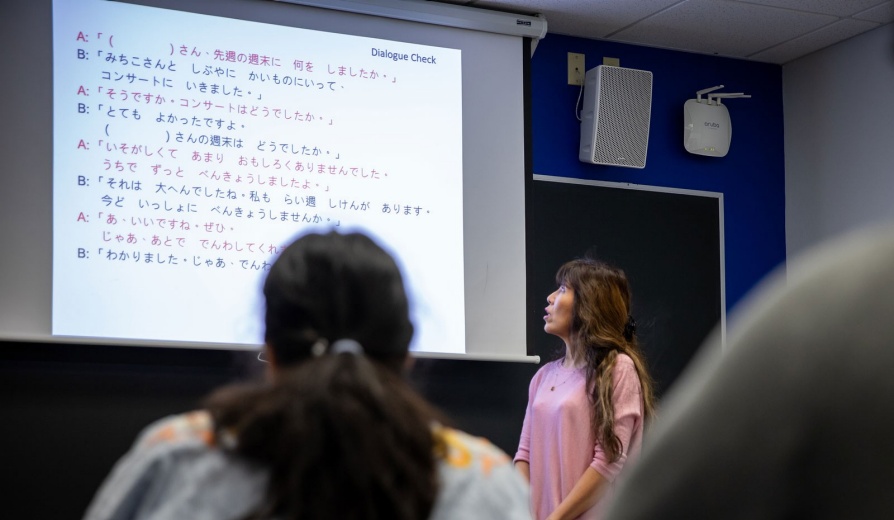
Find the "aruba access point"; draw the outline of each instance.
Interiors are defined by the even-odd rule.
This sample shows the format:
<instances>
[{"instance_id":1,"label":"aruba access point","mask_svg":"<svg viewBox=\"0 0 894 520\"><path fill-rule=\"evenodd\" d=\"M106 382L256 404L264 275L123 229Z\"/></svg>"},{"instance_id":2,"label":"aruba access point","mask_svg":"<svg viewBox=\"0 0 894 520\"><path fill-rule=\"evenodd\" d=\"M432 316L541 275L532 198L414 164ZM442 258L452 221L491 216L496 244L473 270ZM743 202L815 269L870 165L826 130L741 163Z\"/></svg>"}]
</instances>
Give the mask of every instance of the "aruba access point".
<instances>
[{"instance_id":1,"label":"aruba access point","mask_svg":"<svg viewBox=\"0 0 894 520\"><path fill-rule=\"evenodd\" d=\"M752 96L741 93L725 93L709 94L707 99L702 99L702 95L723 88L723 84L714 87L698 91L697 98L687 100L684 105L684 147L688 153L712 157L724 157L729 151L732 133L731 122L728 110L721 102L721 98L748 98Z\"/></svg>"}]
</instances>

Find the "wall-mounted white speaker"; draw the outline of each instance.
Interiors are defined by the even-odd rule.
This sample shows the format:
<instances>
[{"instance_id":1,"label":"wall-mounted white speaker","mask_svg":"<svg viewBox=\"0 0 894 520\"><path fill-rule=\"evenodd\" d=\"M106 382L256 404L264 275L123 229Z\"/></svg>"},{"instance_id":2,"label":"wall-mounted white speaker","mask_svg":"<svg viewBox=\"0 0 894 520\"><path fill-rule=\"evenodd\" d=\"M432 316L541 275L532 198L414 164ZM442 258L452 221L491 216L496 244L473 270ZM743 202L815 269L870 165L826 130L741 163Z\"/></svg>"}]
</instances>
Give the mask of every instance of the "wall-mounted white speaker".
<instances>
[{"instance_id":1,"label":"wall-mounted white speaker","mask_svg":"<svg viewBox=\"0 0 894 520\"><path fill-rule=\"evenodd\" d=\"M644 168L646 161L651 110L652 72L612 66L601 65L587 71L585 78L583 109L581 115L581 129L579 158L582 162L638 168Z\"/></svg>"}]
</instances>

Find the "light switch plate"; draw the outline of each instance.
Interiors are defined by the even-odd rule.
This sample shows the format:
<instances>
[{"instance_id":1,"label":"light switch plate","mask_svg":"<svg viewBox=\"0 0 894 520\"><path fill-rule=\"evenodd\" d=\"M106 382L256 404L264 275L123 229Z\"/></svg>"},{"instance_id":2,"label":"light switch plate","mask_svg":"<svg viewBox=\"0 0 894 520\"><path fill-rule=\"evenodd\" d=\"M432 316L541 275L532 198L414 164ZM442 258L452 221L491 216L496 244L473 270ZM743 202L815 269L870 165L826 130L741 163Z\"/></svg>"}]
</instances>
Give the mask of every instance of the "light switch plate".
<instances>
[{"instance_id":1,"label":"light switch plate","mask_svg":"<svg viewBox=\"0 0 894 520\"><path fill-rule=\"evenodd\" d=\"M586 73L585 66L585 54L574 53L568 52L568 85L583 85L584 79Z\"/></svg>"}]
</instances>

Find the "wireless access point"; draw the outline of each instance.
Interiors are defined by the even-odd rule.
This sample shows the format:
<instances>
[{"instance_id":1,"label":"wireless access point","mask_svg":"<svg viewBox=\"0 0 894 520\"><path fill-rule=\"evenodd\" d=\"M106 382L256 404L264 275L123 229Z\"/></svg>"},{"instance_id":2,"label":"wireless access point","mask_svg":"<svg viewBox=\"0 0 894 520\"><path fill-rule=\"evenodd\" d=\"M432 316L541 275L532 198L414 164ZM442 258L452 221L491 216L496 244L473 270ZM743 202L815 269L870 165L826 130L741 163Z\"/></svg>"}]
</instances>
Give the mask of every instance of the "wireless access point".
<instances>
[{"instance_id":1,"label":"wireless access point","mask_svg":"<svg viewBox=\"0 0 894 520\"><path fill-rule=\"evenodd\" d=\"M714 157L724 157L730 149L732 131L731 122L728 110L722 103L721 98L751 98L743 93L724 93L708 94L707 99L702 99L702 95L724 88L724 84L697 91L697 97L686 101L684 105L684 147L686 151L693 154Z\"/></svg>"}]
</instances>

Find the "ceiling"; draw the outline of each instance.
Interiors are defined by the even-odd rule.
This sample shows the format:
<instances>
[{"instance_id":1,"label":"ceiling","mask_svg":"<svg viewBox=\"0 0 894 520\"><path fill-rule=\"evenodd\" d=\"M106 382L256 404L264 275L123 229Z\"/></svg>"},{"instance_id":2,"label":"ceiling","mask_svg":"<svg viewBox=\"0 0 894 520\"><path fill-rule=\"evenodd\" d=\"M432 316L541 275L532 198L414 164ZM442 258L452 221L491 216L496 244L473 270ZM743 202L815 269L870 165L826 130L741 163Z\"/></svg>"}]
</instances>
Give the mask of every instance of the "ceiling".
<instances>
[{"instance_id":1,"label":"ceiling","mask_svg":"<svg viewBox=\"0 0 894 520\"><path fill-rule=\"evenodd\" d=\"M435 0L440 2L528 15L539 14L546 18L548 34L559 34L591 39L598 39L771 63L782 64L894 21L894 0Z\"/></svg>"}]
</instances>

